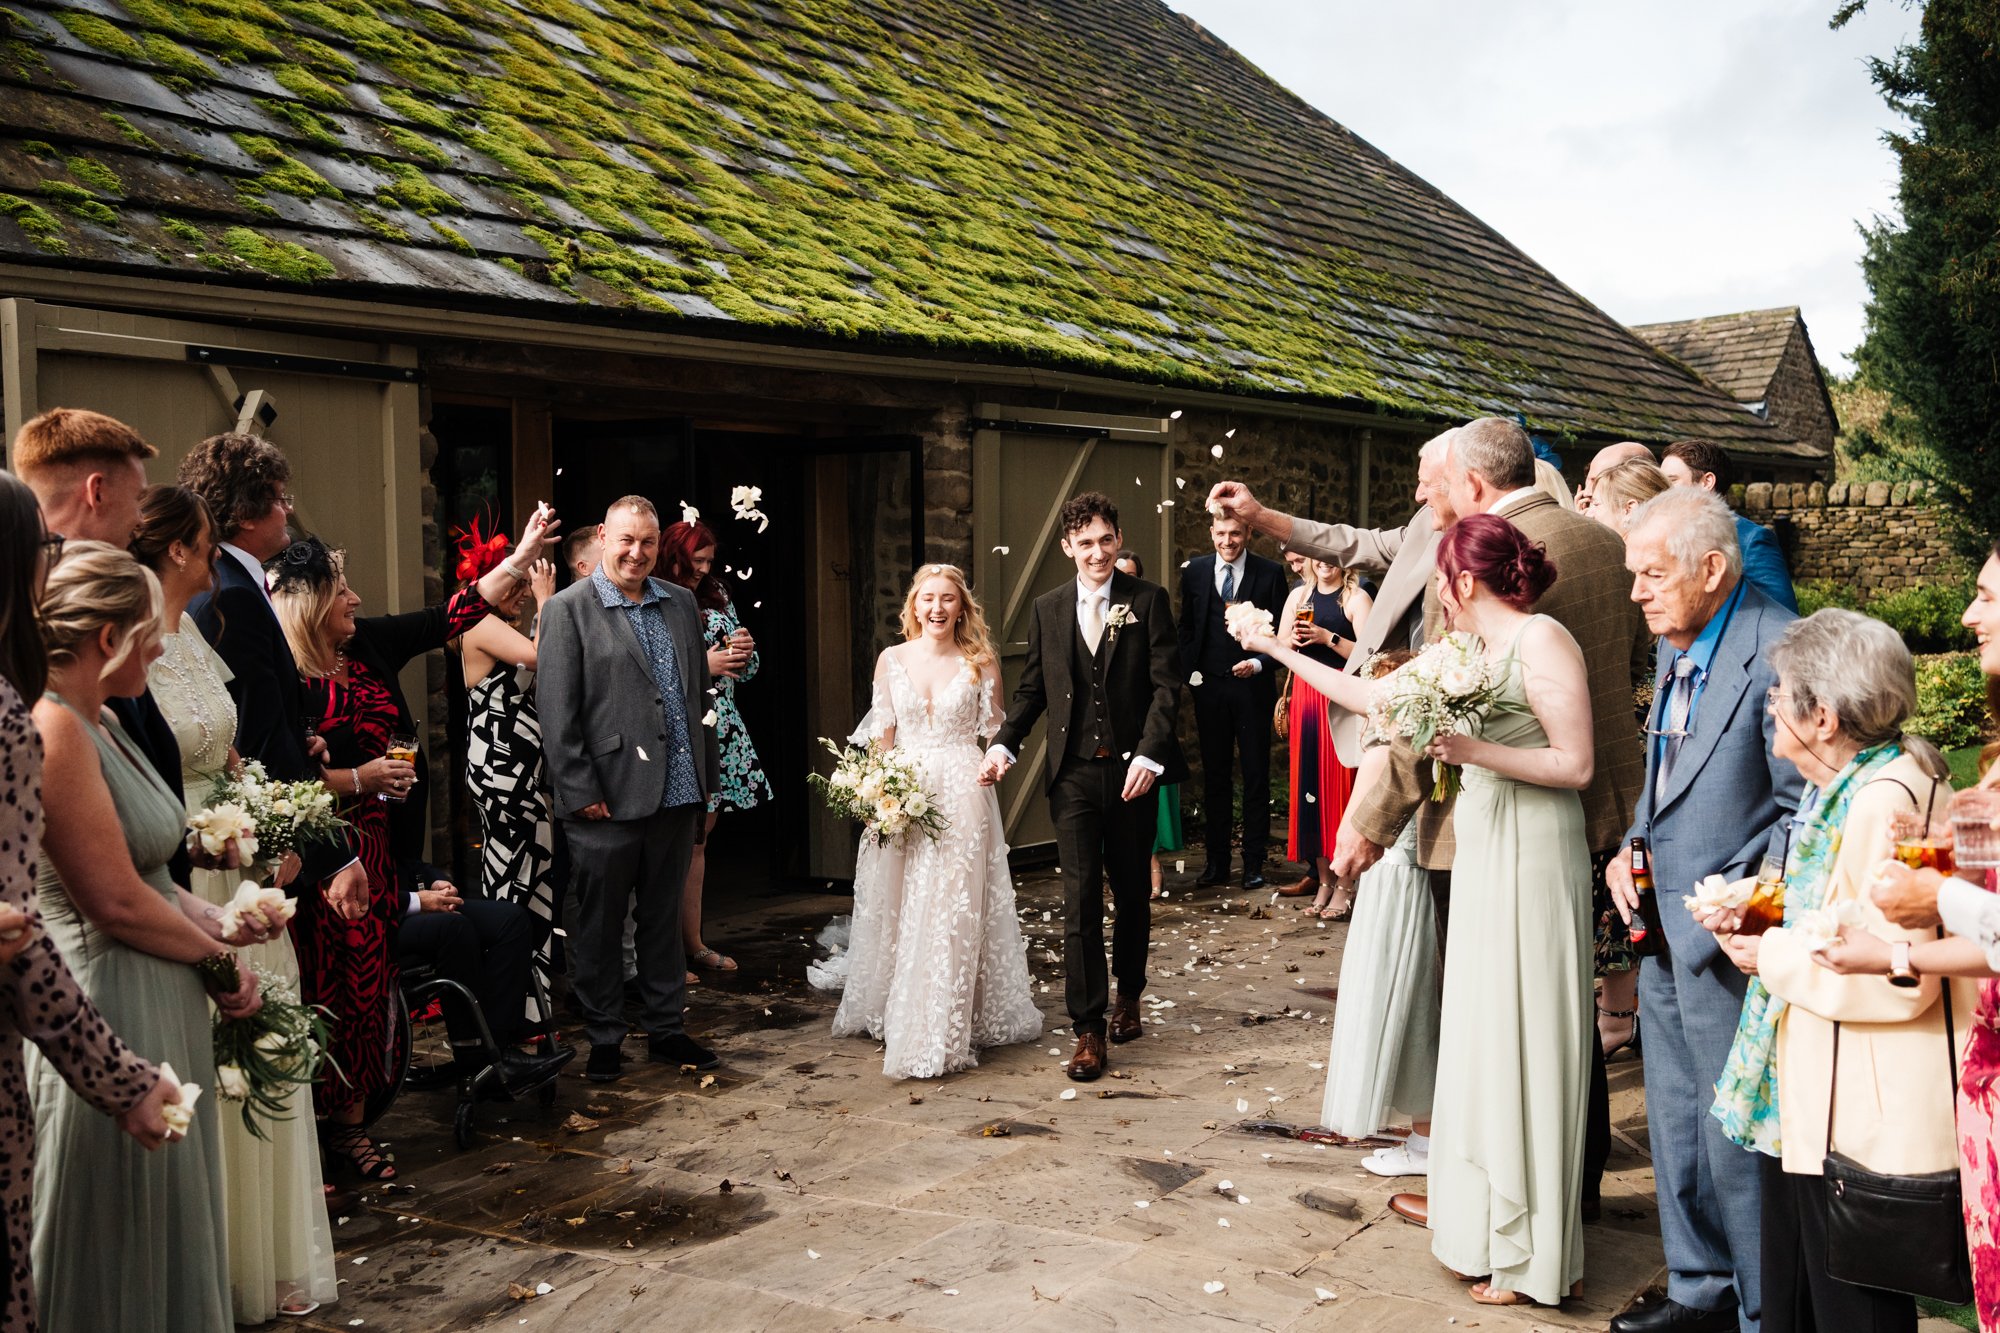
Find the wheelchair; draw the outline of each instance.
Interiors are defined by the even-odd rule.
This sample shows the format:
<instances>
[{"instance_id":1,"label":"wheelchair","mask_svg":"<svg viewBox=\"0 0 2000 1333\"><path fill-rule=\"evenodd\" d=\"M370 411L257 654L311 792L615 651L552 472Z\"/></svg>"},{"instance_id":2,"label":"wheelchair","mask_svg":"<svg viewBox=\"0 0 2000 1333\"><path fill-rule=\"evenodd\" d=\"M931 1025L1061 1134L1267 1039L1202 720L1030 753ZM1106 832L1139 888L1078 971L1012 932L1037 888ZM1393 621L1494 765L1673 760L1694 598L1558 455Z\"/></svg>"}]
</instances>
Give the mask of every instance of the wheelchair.
<instances>
[{"instance_id":1,"label":"wheelchair","mask_svg":"<svg viewBox=\"0 0 2000 1333\"><path fill-rule=\"evenodd\" d=\"M515 1102L533 1095L544 1109L553 1106L558 1092L557 1079L566 1059L541 1080L525 1087L510 1088L502 1077L499 1064L503 1050L494 1037L478 1000L468 987L421 964L402 967L390 1026L389 1081L365 1102L362 1123L366 1128L388 1111L406 1086L417 1092L458 1084L458 1094L453 1120L454 1143L463 1151L476 1139L475 1108L481 1101ZM447 1035L441 1039L433 1029L443 1029L442 1002L448 994L462 1001L475 1021L480 1042L465 1048L455 1048ZM530 982L540 1013L553 1013L545 990L537 976Z\"/></svg>"}]
</instances>

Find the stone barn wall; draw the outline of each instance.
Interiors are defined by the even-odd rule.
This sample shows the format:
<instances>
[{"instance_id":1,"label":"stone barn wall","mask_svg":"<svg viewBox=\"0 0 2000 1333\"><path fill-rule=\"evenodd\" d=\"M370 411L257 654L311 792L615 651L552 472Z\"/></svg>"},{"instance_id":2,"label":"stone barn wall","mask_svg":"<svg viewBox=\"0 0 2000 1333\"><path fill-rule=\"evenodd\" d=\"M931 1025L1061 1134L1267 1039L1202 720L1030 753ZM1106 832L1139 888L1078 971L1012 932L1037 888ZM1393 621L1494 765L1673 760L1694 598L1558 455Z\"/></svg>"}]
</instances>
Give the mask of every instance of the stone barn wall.
<instances>
[{"instance_id":1,"label":"stone barn wall","mask_svg":"<svg viewBox=\"0 0 2000 1333\"><path fill-rule=\"evenodd\" d=\"M1834 580L1870 596L1959 576L1964 567L1925 482L1823 483L1750 484L1740 492L1740 507L1745 515L1776 530L1797 581Z\"/></svg>"}]
</instances>

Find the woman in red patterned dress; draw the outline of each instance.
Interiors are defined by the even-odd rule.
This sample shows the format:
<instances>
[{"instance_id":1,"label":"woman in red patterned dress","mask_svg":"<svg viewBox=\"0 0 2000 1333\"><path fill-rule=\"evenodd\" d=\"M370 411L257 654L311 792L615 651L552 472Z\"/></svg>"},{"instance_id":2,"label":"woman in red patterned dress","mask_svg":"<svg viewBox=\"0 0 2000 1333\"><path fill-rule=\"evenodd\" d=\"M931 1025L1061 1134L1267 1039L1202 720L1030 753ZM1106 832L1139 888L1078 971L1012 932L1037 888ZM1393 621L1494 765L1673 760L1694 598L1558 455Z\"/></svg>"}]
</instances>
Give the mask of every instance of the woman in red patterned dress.
<instances>
[{"instance_id":1,"label":"woman in red patterned dress","mask_svg":"<svg viewBox=\"0 0 2000 1333\"><path fill-rule=\"evenodd\" d=\"M1942 926L1942 939L1911 947L1907 963L1920 974L1981 977L1978 1004L1966 1027L1957 1108L1962 1194L1978 1315L1983 1333L2000 1333L2000 893L1993 868L1977 883L1928 869L1913 871L1892 861L1882 869L1872 894L1876 903L1895 924L1917 928ZM1961 619L1977 638L1981 670L1986 676L1990 722L2000 722L2000 543L1996 543L1978 576L1974 598ZM1883 973L1894 964L1887 944L1867 933L1850 931L1821 955L1820 962L1842 973ZM2000 741L1981 752L1981 789L2000 793Z\"/></svg>"},{"instance_id":2,"label":"woman in red patterned dress","mask_svg":"<svg viewBox=\"0 0 2000 1333\"><path fill-rule=\"evenodd\" d=\"M346 582L343 555L312 538L291 545L270 563L273 601L304 680L307 719L328 745L324 781L344 802L359 858L368 874L371 897L364 914L347 919L317 895L301 895L293 928L305 1000L328 1007L335 1019L331 1055L340 1072L323 1077L314 1091L329 1156L369 1180L391 1180L397 1173L362 1128L364 1106L389 1080L390 1031L397 980L392 948L395 931L410 911L449 909L450 903L429 901L431 879L419 862L427 810L427 768L420 748L413 761L389 757L391 739L419 734L397 678L404 665L473 627L522 582L556 526L552 512L538 509L509 559L442 605L408 613L358 618L359 599Z\"/></svg>"}]
</instances>

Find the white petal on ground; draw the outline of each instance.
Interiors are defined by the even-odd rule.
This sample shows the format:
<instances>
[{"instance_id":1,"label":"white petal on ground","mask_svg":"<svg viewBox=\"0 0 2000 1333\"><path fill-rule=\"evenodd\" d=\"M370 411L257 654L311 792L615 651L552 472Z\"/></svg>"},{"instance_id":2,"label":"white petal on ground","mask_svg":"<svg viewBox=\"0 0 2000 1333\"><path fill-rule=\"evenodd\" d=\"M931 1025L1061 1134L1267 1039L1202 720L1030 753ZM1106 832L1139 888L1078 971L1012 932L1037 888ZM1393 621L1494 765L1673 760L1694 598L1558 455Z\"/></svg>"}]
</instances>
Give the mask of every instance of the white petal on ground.
<instances>
[{"instance_id":1,"label":"white petal on ground","mask_svg":"<svg viewBox=\"0 0 2000 1333\"><path fill-rule=\"evenodd\" d=\"M821 1257L819 1252L808 1247L806 1254L809 1260L817 1260Z\"/></svg>"},{"instance_id":2,"label":"white petal on ground","mask_svg":"<svg viewBox=\"0 0 2000 1333\"><path fill-rule=\"evenodd\" d=\"M1064 1089L1060 1095L1060 1100L1071 1101L1076 1099L1077 1095L1076 1088Z\"/></svg>"}]
</instances>

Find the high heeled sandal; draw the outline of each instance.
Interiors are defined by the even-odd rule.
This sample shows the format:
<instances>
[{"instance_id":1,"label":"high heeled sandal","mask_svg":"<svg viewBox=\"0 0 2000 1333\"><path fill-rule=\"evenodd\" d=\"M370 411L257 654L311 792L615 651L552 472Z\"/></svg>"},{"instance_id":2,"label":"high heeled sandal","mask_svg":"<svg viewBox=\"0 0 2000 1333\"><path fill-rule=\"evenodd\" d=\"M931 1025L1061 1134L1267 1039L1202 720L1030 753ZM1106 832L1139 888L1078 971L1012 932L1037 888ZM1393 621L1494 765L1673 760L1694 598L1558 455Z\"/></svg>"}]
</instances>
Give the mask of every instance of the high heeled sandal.
<instances>
[{"instance_id":1,"label":"high heeled sandal","mask_svg":"<svg viewBox=\"0 0 2000 1333\"><path fill-rule=\"evenodd\" d=\"M1619 1051L1633 1046L1638 1035L1637 1008L1622 1010L1608 1010L1599 1005L1594 1007L1596 1013L1600 1018L1633 1019L1632 1025L1621 1040L1617 1041L1603 1051L1604 1058L1608 1060ZM1599 1036L1600 1046L1603 1046L1604 1036L1600 1027Z\"/></svg>"},{"instance_id":2,"label":"high heeled sandal","mask_svg":"<svg viewBox=\"0 0 2000 1333\"><path fill-rule=\"evenodd\" d=\"M326 1154L334 1163L368 1181L388 1181L397 1178L396 1168L361 1126L344 1126L328 1134L325 1143Z\"/></svg>"}]
</instances>

